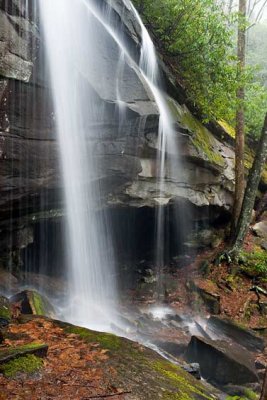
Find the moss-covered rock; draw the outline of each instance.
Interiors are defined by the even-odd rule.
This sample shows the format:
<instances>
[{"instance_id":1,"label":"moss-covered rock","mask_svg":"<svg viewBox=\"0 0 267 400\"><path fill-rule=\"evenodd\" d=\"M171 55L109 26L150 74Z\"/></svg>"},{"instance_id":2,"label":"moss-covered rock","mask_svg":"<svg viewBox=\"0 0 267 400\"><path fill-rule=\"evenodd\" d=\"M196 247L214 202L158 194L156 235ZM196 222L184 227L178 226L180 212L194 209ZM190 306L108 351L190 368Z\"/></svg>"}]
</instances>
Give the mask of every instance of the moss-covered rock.
<instances>
[{"instance_id":1,"label":"moss-covered rock","mask_svg":"<svg viewBox=\"0 0 267 400\"><path fill-rule=\"evenodd\" d=\"M116 375L109 377L115 386L126 388L131 394L130 399L149 399L153 400L160 399L178 400L205 399L210 399L214 398L201 382L197 380L178 366L171 363L162 358L155 352L129 340L109 334L96 332L66 324L59 323L67 333L76 334L89 344L94 344L108 351L110 356L106 362L111 369L116 371ZM104 370L109 370L109 367Z\"/></svg>"},{"instance_id":2,"label":"moss-covered rock","mask_svg":"<svg viewBox=\"0 0 267 400\"><path fill-rule=\"evenodd\" d=\"M54 317L54 311L53 307L50 303L46 298L36 291L32 290L26 290L11 297L10 302L13 303L19 303L21 308L21 314L31 314L36 315Z\"/></svg>"},{"instance_id":3,"label":"moss-covered rock","mask_svg":"<svg viewBox=\"0 0 267 400\"><path fill-rule=\"evenodd\" d=\"M38 371L42 368L43 364L43 360L39 358L34 355L31 354L12 360L0 366L0 370L6 377L11 378L15 377L18 373L21 373L32 374Z\"/></svg>"},{"instance_id":4,"label":"moss-covered rock","mask_svg":"<svg viewBox=\"0 0 267 400\"><path fill-rule=\"evenodd\" d=\"M217 167L220 169L225 167L225 161L221 154L220 150L220 143L202 123L196 118L193 115L185 106L181 106L177 103L171 100L169 102L174 119L181 124L182 128L186 129L189 133L190 140L190 144L189 152L192 157L196 157Z\"/></svg>"},{"instance_id":5,"label":"moss-covered rock","mask_svg":"<svg viewBox=\"0 0 267 400\"><path fill-rule=\"evenodd\" d=\"M8 322L11 318L11 313L10 304L9 300L5 297L4 296L0 296L0 319L8 320Z\"/></svg>"},{"instance_id":6,"label":"moss-covered rock","mask_svg":"<svg viewBox=\"0 0 267 400\"><path fill-rule=\"evenodd\" d=\"M48 347L46 344L35 343L31 343L26 345L25 345L6 348L0 349L0 365L5 364L15 359L29 355L34 355L40 357L44 357L47 355Z\"/></svg>"}]
</instances>

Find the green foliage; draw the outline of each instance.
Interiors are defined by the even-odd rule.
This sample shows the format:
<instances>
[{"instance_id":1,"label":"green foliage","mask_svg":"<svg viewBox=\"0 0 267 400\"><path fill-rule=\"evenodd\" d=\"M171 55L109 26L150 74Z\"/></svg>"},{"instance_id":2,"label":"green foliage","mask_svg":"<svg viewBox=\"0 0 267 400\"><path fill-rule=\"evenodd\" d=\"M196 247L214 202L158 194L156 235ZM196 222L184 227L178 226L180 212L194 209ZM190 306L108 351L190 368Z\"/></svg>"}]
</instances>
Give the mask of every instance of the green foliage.
<instances>
[{"instance_id":1,"label":"green foliage","mask_svg":"<svg viewBox=\"0 0 267 400\"><path fill-rule=\"evenodd\" d=\"M245 112L246 126L246 132L251 136L256 138L259 137L261 132L267 107L267 87L263 86L261 83L256 81L247 87L246 94Z\"/></svg>"},{"instance_id":2,"label":"green foliage","mask_svg":"<svg viewBox=\"0 0 267 400\"><path fill-rule=\"evenodd\" d=\"M25 355L27 356L20 357L16 359L12 360L5 364L1 365L0 369L1 371L5 376L10 378L15 376L19 373L24 373L31 374L41 369L43 365L43 361L39 358L34 355Z\"/></svg>"},{"instance_id":3,"label":"green foliage","mask_svg":"<svg viewBox=\"0 0 267 400\"><path fill-rule=\"evenodd\" d=\"M156 39L161 53L171 59L171 63L183 79L192 102L196 103L201 110L205 118L230 119L229 112L237 89L235 57L233 55L232 31L229 27L229 20L220 7L212 0L164 0L135 0L135 4L143 16L145 23Z\"/></svg>"},{"instance_id":4,"label":"green foliage","mask_svg":"<svg viewBox=\"0 0 267 400\"><path fill-rule=\"evenodd\" d=\"M242 262L242 270L252 276L254 276L266 278L267 276L267 254L265 251L261 250L255 250L252 252L241 252L240 255Z\"/></svg>"},{"instance_id":5,"label":"green foliage","mask_svg":"<svg viewBox=\"0 0 267 400\"><path fill-rule=\"evenodd\" d=\"M237 89L244 85L246 89L246 131L257 138L260 134L267 103L267 89L263 85L262 77L255 67L258 63L267 70L267 63L264 59L264 44L257 39L255 34L251 36L249 50L249 65L241 75L237 74L236 40L236 32L237 21L239 17L237 12L227 16L218 2L210 0L134 0L135 5L141 14L148 29L152 34L160 52L171 66L174 73L182 79L182 83L186 89L188 98L200 111L203 116L203 121L207 122L211 119L224 120L235 127L236 110L238 106L236 96ZM262 57L253 56L253 44L257 41L257 55L261 51ZM248 23L244 21L246 28Z\"/></svg>"}]
</instances>

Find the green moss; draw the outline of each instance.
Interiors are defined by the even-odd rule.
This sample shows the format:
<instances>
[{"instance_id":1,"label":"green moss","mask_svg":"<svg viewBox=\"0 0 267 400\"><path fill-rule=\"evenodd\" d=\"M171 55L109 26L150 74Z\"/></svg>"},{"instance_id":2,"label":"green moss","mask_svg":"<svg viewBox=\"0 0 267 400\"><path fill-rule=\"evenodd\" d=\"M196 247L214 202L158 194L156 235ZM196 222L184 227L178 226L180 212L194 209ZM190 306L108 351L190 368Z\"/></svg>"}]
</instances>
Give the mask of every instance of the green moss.
<instances>
[{"instance_id":1,"label":"green moss","mask_svg":"<svg viewBox=\"0 0 267 400\"><path fill-rule=\"evenodd\" d=\"M45 345L46 344L42 344L33 343L29 344L20 346L12 347L5 349L5 348L0 350L0 360L2 360L8 357L13 357L11 358L21 355L23 355L28 352L34 352L34 350L38 351L39 349L42 350Z\"/></svg>"},{"instance_id":2,"label":"green moss","mask_svg":"<svg viewBox=\"0 0 267 400\"><path fill-rule=\"evenodd\" d=\"M247 388L244 388L243 395L244 396L237 396L239 395L232 396L228 396L227 395L226 400L257 400L259 397L256 393L251 390Z\"/></svg>"},{"instance_id":3,"label":"green moss","mask_svg":"<svg viewBox=\"0 0 267 400\"><path fill-rule=\"evenodd\" d=\"M257 400L259 397L255 392L250 389L246 388L244 390L244 394L247 399L252 400Z\"/></svg>"},{"instance_id":4,"label":"green moss","mask_svg":"<svg viewBox=\"0 0 267 400\"><path fill-rule=\"evenodd\" d=\"M32 302L32 305L35 311L36 315L45 315L46 311L45 309L45 305L43 300L40 294L36 292L32 291L34 292L31 292L31 297L30 301Z\"/></svg>"},{"instance_id":5,"label":"green moss","mask_svg":"<svg viewBox=\"0 0 267 400\"><path fill-rule=\"evenodd\" d=\"M32 311L32 314L42 316L49 316L53 317L54 313L54 310L52 306L47 299L37 292L33 290L29 290L24 292L27 297Z\"/></svg>"},{"instance_id":6,"label":"green moss","mask_svg":"<svg viewBox=\"0 0 267 400\"><path fill-rule=\"evenodd\" d=\"M10 309L8 307L4 306L3 306L1 307L0 308L0 318L7 319L7 320L11 319Z\"/></svg>"},{"instance_id":7,"label":"green moss","mask_svg":"<svg viewBox=\"0 0 267 400\"><path fill-rule=\"evenodd\" d=\"M203 390L203 388L198 384L196 380L190 380L190 376L183 371L180 367L173 365L165 361L157 361L151 364L151 368L165 378L169 378L168 379L171 385L177 387L177 393L170 392L166 392L163 398L173 400L191 400L197 397L210 400L212 397L207 395Z\"/></svg>"},{"instance_id":8,"label":"green moss","mask_svg":"<svg viewBox=\"0 0 267 400\"><path fill-rule=\"evenodd\" d=\"M41 369L43 365L43 361L39 358L34 355L25 355L27 356L20 357L16 359L12 360L5 364L0 366L0 369L3 374L7 377L11 378L15 376L19 373L24 373L31 374Z\"/></svg>"},{"instance_id":9,"label":"green moss","mask_svg":"<svg viewBox=\"0 0 267 400\"><path fill-rule=\"evenodd\" d=\"M181 118L181 122L187 129L193 133L191 140L194 146L198 151L202 153L208 162L221 166L225 165L224 159L219 152L216 152L215 146L215 141L209 131L185 108L184 107L183 113Z\"/></svg>"},{"instance_id":10,"label":"green moss","mask_svg":"<svg viewBox=\"0 0 267 400\"><path fill-rule=\"evenodd\" d=\"M242 258L242 264L241 269L249 275L253 277L258 277L267 278L267 252L259 248L255 248L253 252L247 252L243 251L240 255Z\"/></svg>"},{"instance_id":11,"label":"green moss","mask_svg":"<svg viewBox=\"0 0 267 400\"><path fill-rule=\"evenodd\" d=\"M224 120L219 120L218 123L231 138L235 138L235 129L229 124Z\"/></svg>"},{"instance_id":12,"label":"green moss","mask_svg":"<svg viewBox=\"0 0 267 400\"><path fill-rule=\"evenodd\" d=\"M72 326L68 326L70 327L65 328L65 332L78 335L84 340L89 343L94 342L100 343L98 344L105 349L112 350L119 350L121 347L121 339L115 335L106 333L102 333L91 331L85 328L78 327Z\"/></svg>"},{"instance_id":13,"label":"green moss","mask_svg":"<svg viewBox=\"0 0 267 400\"><path fill-rule=\"evenodd\" d=\"M9 320L11 319L11 315L10 306L8 301L9 300L2 296L0 296L0 318L6 319Z\"/></svg>"}]
</instances>

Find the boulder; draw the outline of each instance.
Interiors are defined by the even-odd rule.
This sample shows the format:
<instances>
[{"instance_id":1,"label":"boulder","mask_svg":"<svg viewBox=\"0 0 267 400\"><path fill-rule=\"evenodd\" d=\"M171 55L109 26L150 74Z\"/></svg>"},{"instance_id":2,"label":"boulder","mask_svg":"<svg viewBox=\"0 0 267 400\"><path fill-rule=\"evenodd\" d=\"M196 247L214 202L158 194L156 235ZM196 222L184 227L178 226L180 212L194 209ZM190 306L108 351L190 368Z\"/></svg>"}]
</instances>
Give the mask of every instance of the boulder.
<instances>
[{"instance_id":1,"label":"boulder","mask_svg":"<svg viewBox=\"0 0 267 400\"><path fill-rule=\"evenodd\" d=\"M10 298L10 303L14 305L19 305L22 314L29 314L54 317L54 311L53 307L50 303L46 298L36 291L30 290L26 290L15 295Z\"/></svg>"},{"instance_id":2,"label":"boulder","mask_svg":"<svg viewBox=\"0 0 267 400\"><path fill-rule=\"evenodd\" d=\"M267 220L263 220L255 224L252 229L255 234L259 237L264 239L267 240Z\"/></svg>"},{"instance_id":3,"label":"boulder","mask_svg":"<svg viewBox=\"0 0 267 400\"><path fill-rule=\"evenodd\" d=\"M249 353L245 352L243 347L222 341L214 341L204 338L193 336L189 344L185 354L186 360L190 362L197 362L200 366L201 376L209 381L219 385L225 385L230 383L239 385L240 384L246 384L252 382L258 382L258 377L253 360Z\"/></svg>"},{"instance_id":4,"label":"boulder","mask_svg":"<svg viewBox=\"0 0 267 400\"><path fill-rule=\"evenodd\" d=\"M244 328L236 323L226 318L222 318L215 316L211 316L209 319L206 327L208 331L220 338L222 338L225 340L232 340L252 352L257 351L262 352L265 347L265 342L263 338L257 335L252 331L248 329Z\"/></svg>"}]
</instances>

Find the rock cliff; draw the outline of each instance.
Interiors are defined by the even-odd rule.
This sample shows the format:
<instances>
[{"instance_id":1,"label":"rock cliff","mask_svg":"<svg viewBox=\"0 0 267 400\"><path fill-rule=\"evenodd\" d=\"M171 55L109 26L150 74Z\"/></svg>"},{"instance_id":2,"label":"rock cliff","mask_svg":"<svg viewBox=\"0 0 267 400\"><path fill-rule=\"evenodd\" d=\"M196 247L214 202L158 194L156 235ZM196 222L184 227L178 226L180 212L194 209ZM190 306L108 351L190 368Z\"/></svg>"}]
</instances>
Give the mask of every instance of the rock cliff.
<instances>
[{"instance_id":1,"label":"rock cliff","mask_svg":"<svg viewBox=\"0 0 267 400\"><path fill-rule=\"evenodd\" d=\"M104 59L98 61L103 67L101 83L95 77L94 64L79 67L84 77L84 84L97 93L99 107L105 107L106 120L90 121L87 128L96 130L95 155L101 159L98 180L104 183L103 197L108 207L156 207L159 203L170 204L177 201L185 201L197 208L204 207L224 212L229 210L232 203L234 154L232 147L216 137L194 117L187 107L170 96L169 103L174 117L176 130L176 147L167 158L165 194L159 195L157 181L157 142L159 115L155 102L137 66L140 47L140 27L126 0L112 0L112 15L115 24L122 24L124 35L131 53L131 61L127 61L121 79L121 99L126 105L126 117L121 125L116 98L116 78L120 49L114 40L101 24L97 27L99 44L104 51L98 55ZM54 217L62 213L63 206L57 140L55 130L56 115L54 114L45 53L45 44L41 30L37 6L32 2L27 10L25 1L12 0L7 7L5 1L0 1L0 249L21 248L32 242L31 224L45 215ZM177 157L177 151L182 159L178 173L172 172L168 164L172 157ZM173 87L172 78L168 79L167 67L163 66L167 89ZM96 136L101 130L101 138ZM105 0L100 5L105 7Z\"/></svg>"}]
</instances>

